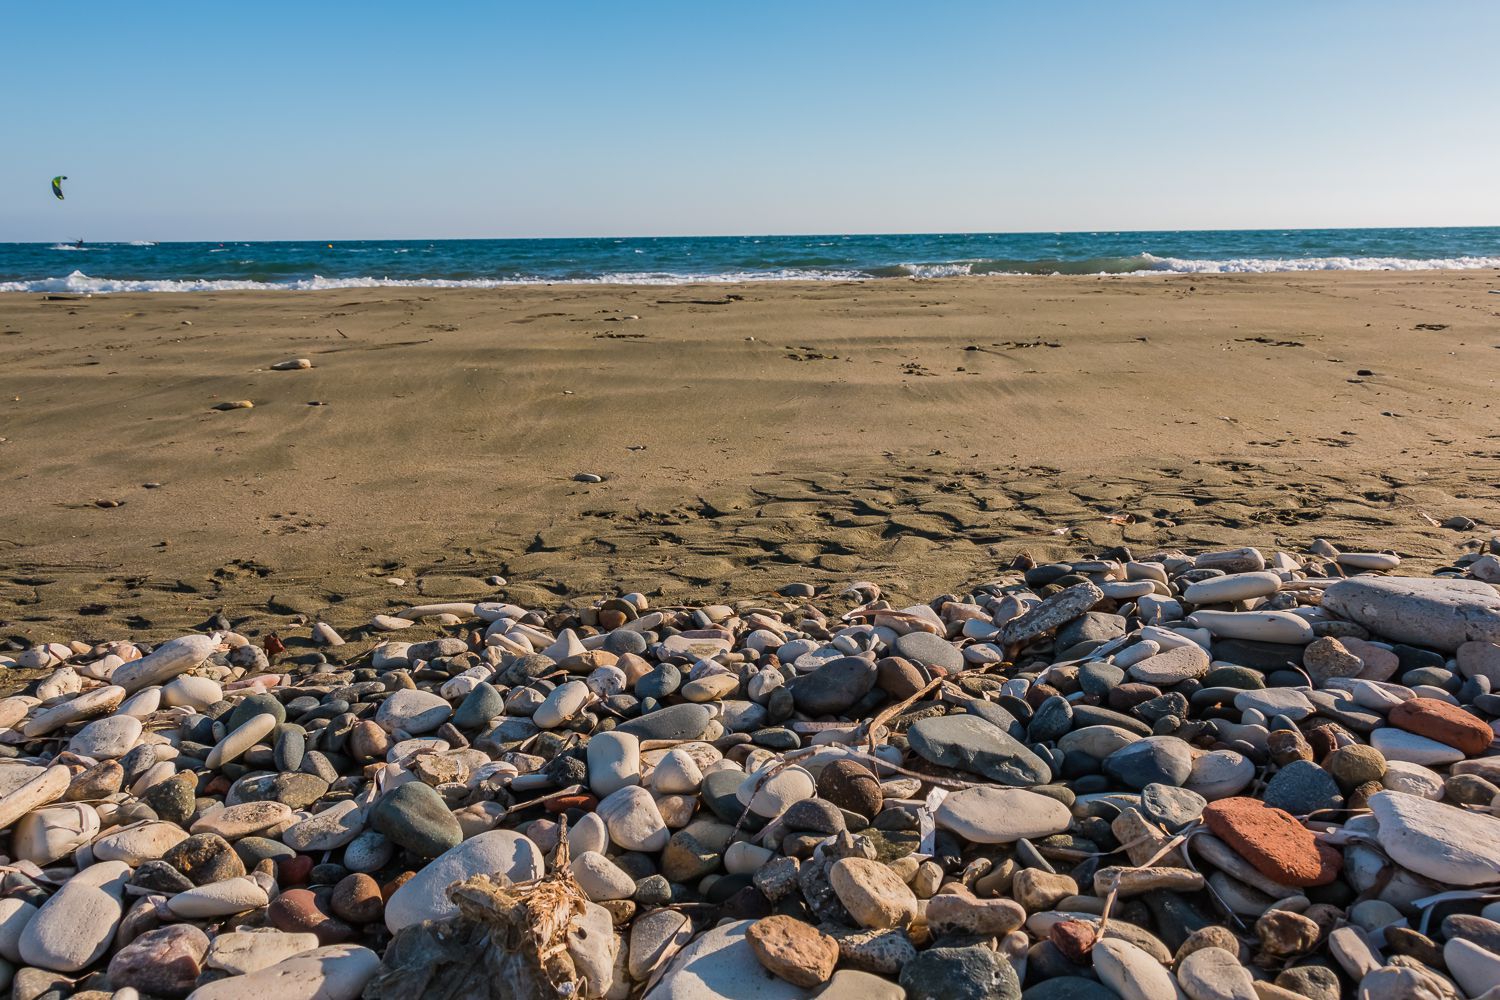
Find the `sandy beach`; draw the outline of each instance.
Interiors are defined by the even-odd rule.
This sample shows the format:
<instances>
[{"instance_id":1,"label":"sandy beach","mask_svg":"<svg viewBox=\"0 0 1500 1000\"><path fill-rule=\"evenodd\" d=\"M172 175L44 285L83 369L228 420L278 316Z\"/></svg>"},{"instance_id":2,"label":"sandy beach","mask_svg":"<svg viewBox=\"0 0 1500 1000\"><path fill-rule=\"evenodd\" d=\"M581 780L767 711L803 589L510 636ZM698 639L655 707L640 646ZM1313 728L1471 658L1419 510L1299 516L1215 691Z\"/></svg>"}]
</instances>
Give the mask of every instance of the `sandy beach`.
<instances>
[{"instance_id":1,"label":"sandy beach","mask_svg":"<svg viewBox=\"0 0 1500 1000\"><path fill-rule=\"evenodd\" d=\"M631 583L662 603L766 592L793 581L879 580L897 596L929 595L987 578L1018 555L1222 545L1303 546L1319 535L1351 548L1392 546L1417 567L1440 567L1500 519L1497 275L1474 271L787 283L645 287L567 285L444 291L410 289L93 296L0 295L0 491L0 634L26 640L182 631L222 611L266 629L306 614L347 628L406 600L495 594L486 577L504 575L511 600L555 605ZM1456 515L1480 521L1478 533L1439 526ZM302 357L312 370L270 371L272 363ZM253 400L254 409L212 410L233 400Z\"/></svg>"}]
</instances>

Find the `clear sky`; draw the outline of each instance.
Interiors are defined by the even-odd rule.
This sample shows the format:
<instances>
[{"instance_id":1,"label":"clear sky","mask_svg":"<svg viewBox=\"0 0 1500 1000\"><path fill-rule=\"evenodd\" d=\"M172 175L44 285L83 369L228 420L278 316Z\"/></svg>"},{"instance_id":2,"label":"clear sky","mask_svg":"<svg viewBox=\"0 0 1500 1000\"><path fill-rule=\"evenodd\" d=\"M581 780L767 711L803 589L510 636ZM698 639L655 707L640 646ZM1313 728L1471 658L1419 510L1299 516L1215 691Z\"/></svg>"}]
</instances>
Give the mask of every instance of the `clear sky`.
<instances>
[{"instance_id":1,"label":"clear sky","mask_svg":"<svg viewBox=\"0 0 1500 1000\"><path fill-rule=\"evenodd\" d=\"M791 0L665 2L397 2L117 3L89 0L72 4L6 3L0 25L0 94L5 95L0 150L0 240L461 237L756 233L994 231L1500 224L1500 3L1423 0L1095 3ZM67 202L52 199L47 181L69 175Z\"/></svg>"}]
</instances>

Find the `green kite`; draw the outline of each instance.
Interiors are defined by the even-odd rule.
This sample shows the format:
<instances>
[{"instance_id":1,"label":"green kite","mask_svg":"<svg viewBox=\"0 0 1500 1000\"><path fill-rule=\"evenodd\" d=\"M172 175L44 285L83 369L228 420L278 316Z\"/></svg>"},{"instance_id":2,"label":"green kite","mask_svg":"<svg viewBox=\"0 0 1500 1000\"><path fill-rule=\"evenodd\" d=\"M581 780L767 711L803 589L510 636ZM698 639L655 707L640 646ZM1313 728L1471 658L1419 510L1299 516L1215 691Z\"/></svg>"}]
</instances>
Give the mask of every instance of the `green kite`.
<instances>
[{"instance_id":1,"label":"green kite","mask_svg":"<svg viewBox=\"0 0 1500 1000\"><path fill-rule=\"evenodd\" d=\"M62 189L61 182L68 179L66 176L60 175L54 177L51 182L52 192L58 200L64 200L64 195Z\"/></svg>"}]
</instances>

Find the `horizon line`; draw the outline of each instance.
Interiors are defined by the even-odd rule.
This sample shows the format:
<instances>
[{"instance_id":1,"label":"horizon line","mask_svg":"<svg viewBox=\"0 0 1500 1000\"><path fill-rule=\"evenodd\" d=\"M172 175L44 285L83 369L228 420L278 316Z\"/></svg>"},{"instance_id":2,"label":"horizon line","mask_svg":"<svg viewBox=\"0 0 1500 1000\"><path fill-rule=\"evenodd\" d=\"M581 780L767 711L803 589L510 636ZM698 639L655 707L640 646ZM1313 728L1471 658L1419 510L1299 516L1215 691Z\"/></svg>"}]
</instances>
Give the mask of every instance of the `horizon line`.
<instances>
[{"instance_id":1,"label":"horizon line","mask_svg":"<svg viewBox=\"0 0 1500 1000\"><path fill-rule=\"evenodd\" d=\"M230 243L342 243L399 242L532 242L590 240L761 239L778 239L940 236L1083 236L1139 234L1312 232L1346 231L1500 229L1500 224L1445 225L1274 226L1149 229L1083 229L880 231L744 233L686 233L643 235L600 234L575 236L468 236L311 237L184 239L149 240L155 244ZM45 240L0 240L0 246L51 245L75 242L63 239ZM97 243L127 243L143 238L138 236L130 239L96 239L83 241Z\"/></svg>"}]
</instances>

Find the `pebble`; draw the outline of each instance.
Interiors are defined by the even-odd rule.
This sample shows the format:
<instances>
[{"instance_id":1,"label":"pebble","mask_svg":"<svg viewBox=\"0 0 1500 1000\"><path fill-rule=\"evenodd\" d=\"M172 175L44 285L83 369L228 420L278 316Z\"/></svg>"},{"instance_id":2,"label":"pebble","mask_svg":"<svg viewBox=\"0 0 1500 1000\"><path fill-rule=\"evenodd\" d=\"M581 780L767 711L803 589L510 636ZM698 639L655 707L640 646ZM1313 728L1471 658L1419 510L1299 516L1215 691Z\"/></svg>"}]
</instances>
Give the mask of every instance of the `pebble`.
<instances>
[{"instance_id":1,"label":"pebble","mask_svg":"<svg viewBox=\"0 0 1500 1000\"><path fill-rule=\"evenodd\" d=\"M1092 965L1101 982L1112 990L1123 1000L1168 1000L1182 996L1171 974L1145 951L1126 941L1106 937L1094 944L1092 951Z\"/></svg>"},{"instance_id":2,"label":"pebble","mask_svg":"<svg viewBox=\"0 0 1500 1000\"><path fill-rule=\"evenodd\" d=\"M747 929L746 938L753 953L762 966L781 979L804 988L816 987L832 978L839 955L838 943L808 924L789 916L777 915L758 920Z\"/></svg>"},{"instance_id":3,"label":"pebble","mask_svg":"<svg viewBox=\"0 0 1500 1000\"><path fill-rule=\"evenodd\" d=\"M253 972L207 983L190 994L188 1000L264 1000L268 995L280 1000L356 1000L380 967L380 956L369 948L348 944L337 944L305 951Z\"/></svg>"},{"instance_id":4,"label":"pebble","mask_svg":"<svg viewBox=\"0 0 1500 1000\"><path fill-rule=\"evenodd\" d=\"M904 926L916 918L918 910L917 899L908 886L885 865L865 858L849 857L835 862L828 872L828 880L839 900L861 927L881 929Z\"/></svg>"},{"instance_id":5,"label":"pebble","mask_svg":"<svg viewBox=\"0 0 1500 1000\"><path fill-rule=\"evenodd\" d=\"M1411 871L1444 885L1471 886L1500 881L1500 819L1432 801L1420 796L1382 790L1371 797L1369 804L1378 826L1376 836L1381 846L1394 861Z\"/></svg>"},{"instance_id":6,"label":"pebble","mask_svg":"<svg viewBox=\"0 0 1500 1000\"><path fill-rule=\"evenodd\" d=\"M449 885L481 873L504 875L513 882L524 882L541 878L544 869L542 851L527 837L510 831L494 830L476 835L438 856L400 886L388 899L385 910L385 924L392 933L424 920L444 919L458 909L447 897L446 890Z\"/></svg>"},{"instance_id":7,"label":"pebble","mask_svg":"<svg viewBox=\"0 0 1500 1000\"><path fill-rule=\"evenodd\" d=\"M1456 906L1415 929L1413 902L1440 889L1500 883L1500 820L1488 811L1500 780L1491 752L1500 702L1500 606L1456 565L1438 582L1382 575L1400 568L1382 552L1343 558L1318 546L1308 556L1243 550L1093 559L998 574L992 583L910 607L884 605L872 583L694 608L654 607L638 593L552 610L468 599L394 608L382 619L413 638L370 645L368 627L346 642L319 617L329 602L278 594L277 607L304 609L299 644L256 629L171 638L157 646L47 642L14 656L40 673L0 707L0 822L14 866L0 891L0 961L28 999L104 970L122 995L183 996L354 996L401 980L390 935L458 916L449 886L479 874L574 895L568 953L586 979L576 996L729 997L1022 997L1058 1000L1188 996L1194 1000L1334 1000L1339 986L1317 973L1337 966L1363 996L1377 989L1435 989L1450 972L1467 993L1491 979L1500 932ZM1214 903L1245 919L1244 953Z\"/></svg>"},{"instance_id":8,"label":"pebble","mask_svg":"<svg viewBox=\"0 0 1500 1000\"><path fill-rule=\"evenodd\" d=\"M940 826L975 844L1010 844L1022 839L1037 839L1065 831L1073 818L1066 806L1056 798L1022 789L981 786L955 792L947 796L936 811L935 818Z\"/></svg>"}]
</instances>

